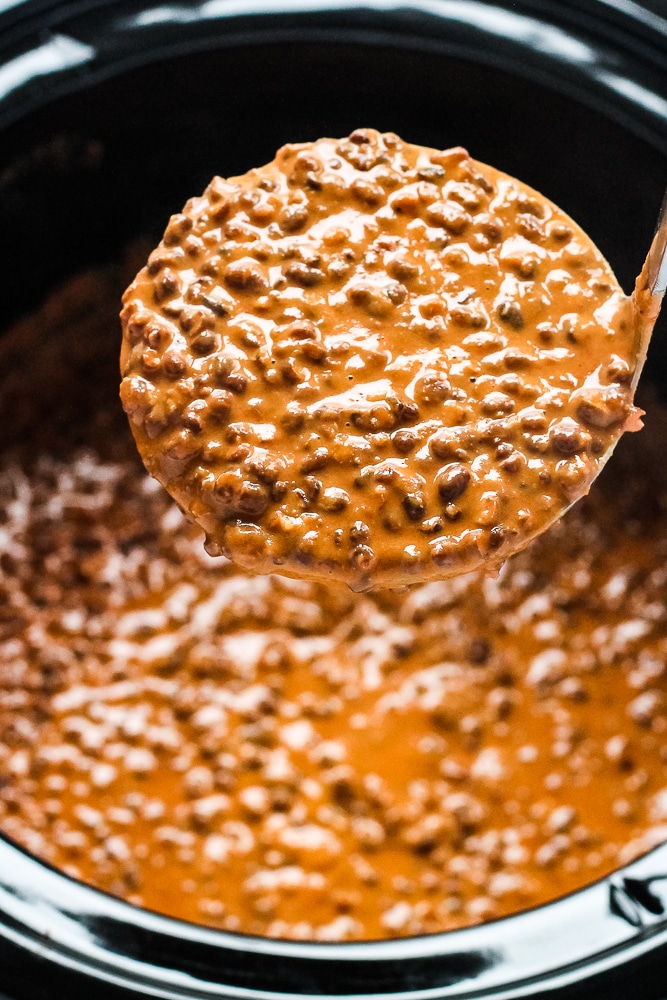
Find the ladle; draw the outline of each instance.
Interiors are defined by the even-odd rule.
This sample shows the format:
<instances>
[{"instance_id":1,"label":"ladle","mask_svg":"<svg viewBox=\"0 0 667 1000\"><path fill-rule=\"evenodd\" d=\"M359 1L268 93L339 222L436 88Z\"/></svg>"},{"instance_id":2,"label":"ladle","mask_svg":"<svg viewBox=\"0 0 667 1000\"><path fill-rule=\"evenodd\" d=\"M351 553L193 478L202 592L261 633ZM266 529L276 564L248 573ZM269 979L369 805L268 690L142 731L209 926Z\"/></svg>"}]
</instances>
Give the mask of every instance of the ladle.
<instances>
[{"instance_id":1,"label":"ladle","mask_svg":"<svg viewBox=\"0 0 667 1000\"><path fill-rule=\"evenodd\" d=\"M473 158L461 146L439 151L407 143L394 134L360 127L345 138L284 146L270 163L228 180L218 178L171 219L160 245L124 294L121 397L145 465L204 531L209 555L224 555L253 572L342 581L355 590L401 586L502 565L586 494L623 433L643 426L633 399L667 281L667 213L661 213L657 232L631 297L624 294L606 261L577 224L535 189Z\"/></svg>"}]
</instances>

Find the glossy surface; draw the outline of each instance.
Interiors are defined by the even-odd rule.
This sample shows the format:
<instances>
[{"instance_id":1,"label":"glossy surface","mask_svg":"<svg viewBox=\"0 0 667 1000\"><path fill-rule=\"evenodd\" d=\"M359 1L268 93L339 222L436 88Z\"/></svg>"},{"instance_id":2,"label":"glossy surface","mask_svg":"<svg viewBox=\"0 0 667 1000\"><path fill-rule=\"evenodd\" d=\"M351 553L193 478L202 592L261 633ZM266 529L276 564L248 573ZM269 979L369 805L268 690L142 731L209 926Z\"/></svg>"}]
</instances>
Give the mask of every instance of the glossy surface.
<instances>
[{"instance_id":1,"label":"glossy surface","mask_svg":"<svg viewBox=\"0 0 667 1000\"><path fill-rule=\"evenodd\" d=\"M654 459L666 432L667 416L654 405L646 432L627 443L591 496L491 581L480 574L396 592L354 596L345 587L247 575L225 560L211 558L166 495L141 469L120 407L98 405L86 373L113 371L117 300L123 281L115 269L80 277L3 338L0 357L26 361L25 373L0 383L0 420L11 411L25 420L20 449L3 449L0 509L6 551L0 565L0 764L5 775L0 802L0 829L65 872L141 906L220 928L276 937L337 941L431 933L489 920L550 900L618 867L667 837L667 720L663 691L667 642L667 521L667 483ZM57 439L45 437L42 418L20 408L28 382L61 428ZM48 366L40 381L27 363L40 339L49 343Z\"/></svg>"},{"instance_id":2,"label":"glossy surface","mask_svg":"<svg viewBox=\"0 0 667 1000\"><path fill-rule=\"evenodd\" d=\"M215 181L171 220L162 242L124 296L121 397L146 466L206 533L208 553L226 555L249 570L344 581L357 591L462 574L486 562L497 565L539 533L587 490L620 435L633 421L632 389L640 338L629 303L600 253L568 217L529 187L471 159L464 149L430 150L369 129L358 129L348 138L282 148L274 162L237 179Z\"/></svg>"}]
</instances>

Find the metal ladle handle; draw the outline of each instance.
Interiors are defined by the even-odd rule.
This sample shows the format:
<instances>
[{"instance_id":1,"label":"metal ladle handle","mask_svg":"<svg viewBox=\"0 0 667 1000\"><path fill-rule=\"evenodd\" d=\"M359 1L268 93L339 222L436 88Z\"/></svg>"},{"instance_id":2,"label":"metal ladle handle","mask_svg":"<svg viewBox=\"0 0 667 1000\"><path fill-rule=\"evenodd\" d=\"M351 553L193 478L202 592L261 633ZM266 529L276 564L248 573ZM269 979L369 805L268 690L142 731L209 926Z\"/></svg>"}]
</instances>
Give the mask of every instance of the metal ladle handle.
<instances>
[{"instance_id":1,"label":"metal ladle handle","mask_svg":"<svg viewBox=\"0 0 667 1000\"><path fill-rule=\"evenodd\" d=\"M662 295L667 288L667 190L663 199L653 240L645 264L648 288L652 296Z\"/></svg>"},{"instance_id":2,"label":"metal ladle handle","mask_svg":"<svg viewBox=\"0 0 667 1000\"><path fill-rule=\"evenodd\" d=\"M659 314L664 294L667 287L667 190L663 198L655 233L650 248L631 297L633 312L634 327L637 339L636 364L632 380L632 389L636 389L646 358L653 328Z\"/></svg>"}]
</instances>

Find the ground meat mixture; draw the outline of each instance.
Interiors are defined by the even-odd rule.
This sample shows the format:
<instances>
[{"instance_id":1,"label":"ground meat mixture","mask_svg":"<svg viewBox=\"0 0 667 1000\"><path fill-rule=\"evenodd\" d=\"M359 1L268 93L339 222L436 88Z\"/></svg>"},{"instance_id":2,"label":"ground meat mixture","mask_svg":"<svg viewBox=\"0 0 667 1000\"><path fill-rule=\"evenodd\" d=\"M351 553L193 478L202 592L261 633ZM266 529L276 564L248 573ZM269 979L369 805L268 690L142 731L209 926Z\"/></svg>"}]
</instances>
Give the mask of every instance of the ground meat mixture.
<instances>
[{"instance_id":1,"label":"ground meat mixture","mask_svg":"<svg viewBox=\"0 0 667 1000\"><path fill-rule=\"evenodd\" d=\"M505 557L523 546L585 492L632 414L632 393L639 334L631 306L602 256L578 227L542 195L455 149L438 151L405 143L396 136L360 128L347 138L284 147L270 164L228 181L215 177L202 198L194 198L169 223L163 239L125 295L122 399L146 467L205 530L209 554L224 554L252 571L342 580L356 590L443 578Z\"/></svg>"},{"instance_id":2,"label":"ground meat mixture","mask_svg":"<svg viewBox=\"0 0 667 1000\"><path fill-rule=\"evenodd\" d=\"M469 925L540 903L583 885L667 838L667 483L662 455L667 423L654 406L647 431L621 447L592 494L492 579L479 573L392 592L355 595L343 585L249 576L224 559L207 556L195 529L141 465L115 394L117 297L127 278L113 269L75 281L35 316L0 340L0 369L9 373L0 390L0 830L65 872L142 906L215 927L281 937L336 940L408 935Z\"/></svg>"}]
</instances>

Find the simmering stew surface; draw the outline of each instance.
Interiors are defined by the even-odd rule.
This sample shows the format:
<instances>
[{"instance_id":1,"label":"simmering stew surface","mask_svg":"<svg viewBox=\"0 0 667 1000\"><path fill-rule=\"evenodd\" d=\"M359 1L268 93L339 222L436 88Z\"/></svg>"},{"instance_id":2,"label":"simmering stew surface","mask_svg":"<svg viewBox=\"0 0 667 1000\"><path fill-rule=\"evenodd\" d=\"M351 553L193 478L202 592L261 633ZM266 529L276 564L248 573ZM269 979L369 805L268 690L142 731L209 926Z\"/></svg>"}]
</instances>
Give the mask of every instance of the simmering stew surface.
<instances>
[{"instance_id":1,"label":"simmering stew surface","mask_svg":"<svg viewBox=\"0 0 667 1000\"><path fill-rule=\"evenodd\" d=\"M1 340L0 605L0 829L65 872L142 906L212 926L283 937L341 940L412 934L464 926L538 904L597 879L667 837L667 488L662 455L667 419L649 403L648 429L622 445L589 496L492 578L480 572L397 590L354 595L345 585L248 574L225 559L206 555L199 534L140 464L116 391L118 298L146 254L143 248L125 266L87 274L69 284Z\"/></svg>"}]
</instances>

